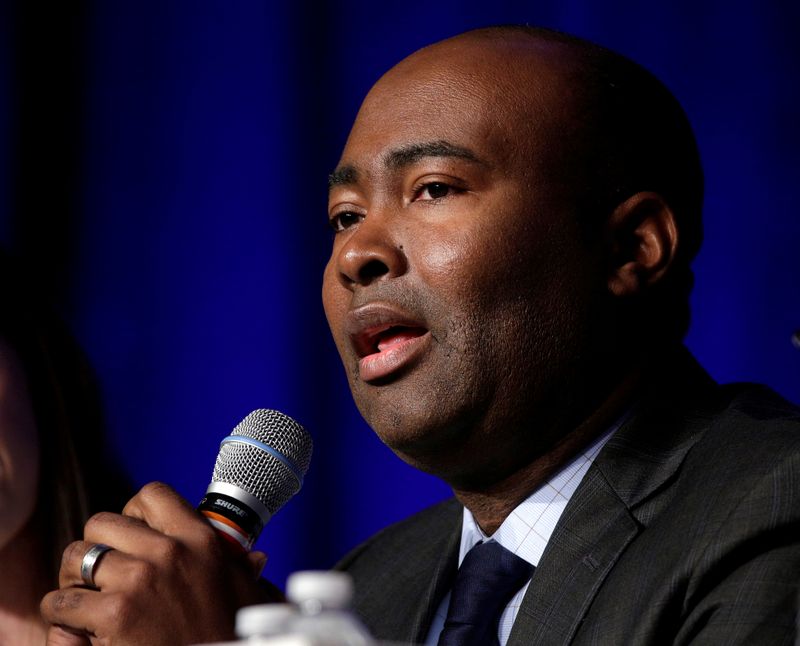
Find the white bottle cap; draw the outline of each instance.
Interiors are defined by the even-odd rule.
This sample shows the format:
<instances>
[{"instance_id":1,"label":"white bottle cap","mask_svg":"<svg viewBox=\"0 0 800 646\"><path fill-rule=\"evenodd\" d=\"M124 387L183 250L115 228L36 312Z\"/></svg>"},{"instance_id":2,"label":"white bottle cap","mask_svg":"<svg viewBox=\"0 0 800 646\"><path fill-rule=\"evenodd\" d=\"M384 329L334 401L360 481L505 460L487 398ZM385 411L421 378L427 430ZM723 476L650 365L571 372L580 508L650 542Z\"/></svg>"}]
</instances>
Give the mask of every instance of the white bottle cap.
<instances>
[{"instance_id":1,"label":"white bottle cap","mask_svg":"<svg viewBox=\"0 0 800 646\"><path fill-rule=\"evenodd\" d=\"M239 609L236 615L235 630L238 637L245 639L251 637L273 635L280 633L287 629L289 621L298 614L291 605L283 603L274 603L249 606Z\"/></svg>"},{"instance_id":2,"label":"white bottle cap","mask_svg":"<svg viewBox=\"0 0 800 646\"><path fill-rule=\"evenodd\" d=\"M306 611L317 612L323 609L334 609L338 610L348 608L353 595L353 585L351 577L347 573L332 571L302 571L291 574L288 578L286 592L288 599Z\"/></svg>"}]
</instances>

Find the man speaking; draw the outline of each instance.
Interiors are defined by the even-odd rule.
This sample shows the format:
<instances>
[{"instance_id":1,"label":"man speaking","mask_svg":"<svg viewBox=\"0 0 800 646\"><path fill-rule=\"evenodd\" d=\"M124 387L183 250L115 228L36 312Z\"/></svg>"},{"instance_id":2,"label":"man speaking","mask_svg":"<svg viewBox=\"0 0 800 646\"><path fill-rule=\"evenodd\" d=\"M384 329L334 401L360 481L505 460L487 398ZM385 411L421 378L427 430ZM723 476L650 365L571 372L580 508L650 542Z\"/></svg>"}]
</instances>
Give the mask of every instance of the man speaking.
<instances>
[{"instance_id":1,"label":"man speaking","mask_svg":"<svg viewBox=\"0 0 800 646\"><path fill-rule=\"evenodd\" d=\"M375 432L401 459L448 482L456 497L377 534L338 564L356 579L356 610L378 639L442 644L791 644L795 633L800 565L800 412L764 387L716 385L682 348L692 276L689 265L701 242L702 173L692 132L678 103L653 76L615 53L565 35L524 27L498 27L469 32L416 52L382 77L364 101L330 184L329 221L336 234L323 282L323 305L357 405ZM228 554L206 522L164 485L147 486L120 515L102 514L87 523L85 539L65 552L60 588L41 602L52 644L184 644L230 637L236 607L260 599L253 572L264 562L261 554L238 560ZM97 590L80 587L83 555L97 542L111 546L94 574Z\"/></svg>"}]
</instances>

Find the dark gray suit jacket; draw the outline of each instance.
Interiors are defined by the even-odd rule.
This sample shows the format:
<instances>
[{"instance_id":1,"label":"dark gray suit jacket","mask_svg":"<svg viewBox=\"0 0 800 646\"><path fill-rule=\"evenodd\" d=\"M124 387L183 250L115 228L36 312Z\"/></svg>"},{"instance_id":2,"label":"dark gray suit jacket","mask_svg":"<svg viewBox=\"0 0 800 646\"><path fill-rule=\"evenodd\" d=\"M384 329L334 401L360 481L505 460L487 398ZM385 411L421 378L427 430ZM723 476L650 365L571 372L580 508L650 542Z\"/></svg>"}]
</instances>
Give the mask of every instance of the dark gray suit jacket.
<instances>
[{"instance_id":1,"label":"dark gray suit jacket","mask_svg":"<svg viewBox=\"0 0 800 646\"><path fill-rule=\"evenodd\" d=\"M536 644L794 644L800 576L800 411L766 388L749 385L718 387L688 355L681 352L661 374L650 378L631 419L607 443L565 509L536 570L512 630L509 646ZM382 531L346 556L337 567L352 573L356 583L355 610L378 638L402 642L422 642L441 598L451 585L456 568L463 508L451 499Z\"/></svg>"}]
</instances>

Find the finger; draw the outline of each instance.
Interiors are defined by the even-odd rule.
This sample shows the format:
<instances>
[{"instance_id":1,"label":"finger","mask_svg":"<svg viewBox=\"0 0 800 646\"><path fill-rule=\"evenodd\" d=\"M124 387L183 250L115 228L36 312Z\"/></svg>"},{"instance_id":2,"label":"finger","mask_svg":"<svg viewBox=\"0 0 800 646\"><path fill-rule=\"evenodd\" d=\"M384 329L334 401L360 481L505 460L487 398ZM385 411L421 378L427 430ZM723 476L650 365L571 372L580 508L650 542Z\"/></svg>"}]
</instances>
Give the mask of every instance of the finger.
<instances>
[{"instance_id":1,"label":"finger","mask_svg":"<svg viewBox=\"0 0 800 646\"><path fill-rule=\"evenodd\" d=\"M142 520L108 512L99 512L89 519L84 528L84 541L90 544L102 543L124 552L139 555L147 555L160 544L163 538L162 534L149 526Z\"/></svg>"},{"instance_id":2,"label":"finger","mask_svg":"<svg viewBox=\"0 0 800 646\"><path fill-rule=\"evenodd\" d=\"M191 540L201 532L204 536L212 530L202 515L173 489L164 483L153 482L146 485L128 502L123 511L124 515L142 520L149 526L169 536Z\"/></svg>"},{"instance_id":3,"label":"finger","mask_svg":"<svg viewBox=\"0 0 800 646\"><path fill-rule=\"evenodd\" d=\"M46 646L90 646L91 642L87 637L73 633L59 626L51 626L47 634Z\"/></svg>"},{"instance_id":4,"label":"finger","mask_svg":"<svg viewBox=\"0 0 800 646\"><path fill-rule=\"evenodd\" d=\"M93 577L96 589L123 589L133 578L133 572L138 562L135 558L115 548L102 554L95 563L93 570ZM63 553L59 577L59 587L64 588L72 586L85 586L81 573L81 567L87 551L95 544L83 541L79 541L69 544Z\"/></svg>"},{"instance_id":5,"label":"finger","mask_svg":"<svg viewBox=\"0 0 800 646\"><path fill-rule=\"evenodd\" d=\"M56 643L72 646L83 645L87 643L87 636L95 633L98 619L110 610L109 606L111 595L104 594L90 589L74 587L70 587L50 592L44 596L40 604L41 615L46 622L57 627L61 631L52 631L55 638L62 641ZM77 635L82 635L83 641L76 639ZM68 636L71 632L78 633L72 635L71 641Z\"/></svg>"},{"instance_id":6,"label":"finger","mask_svg":"<svg viewBox=\"0 0 800 646\"><path fill-rule=\"evenodd\" d=\"M246 556L247 560L254 574L254 578L257 580L261 575L266 564L268 556L264 552L256 551L251 551Z\"/></svg>"}]
</instances>

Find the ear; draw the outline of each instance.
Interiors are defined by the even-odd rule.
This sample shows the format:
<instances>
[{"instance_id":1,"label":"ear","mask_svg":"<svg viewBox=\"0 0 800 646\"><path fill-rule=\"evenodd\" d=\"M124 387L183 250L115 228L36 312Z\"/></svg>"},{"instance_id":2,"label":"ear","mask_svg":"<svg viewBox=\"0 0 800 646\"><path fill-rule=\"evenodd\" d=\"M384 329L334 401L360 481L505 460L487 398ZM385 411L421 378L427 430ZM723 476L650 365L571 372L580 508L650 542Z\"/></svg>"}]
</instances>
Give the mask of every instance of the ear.
<instances>
[{"instance_id":1,"label":"ear","mask_svg":"<svg viewBox=\"0 0 800 646\"><path fill-rule=\"evenodd\" d=\"M659 194L651 192L640 192L627 199L615 209L606 224L606 238L610 252L610 262L608 278L608 289L614 296L623 297L640 293L663 278L673 263L678 246L678 233L674 215L671 209Z\"/></svg>"}]
</instances>

